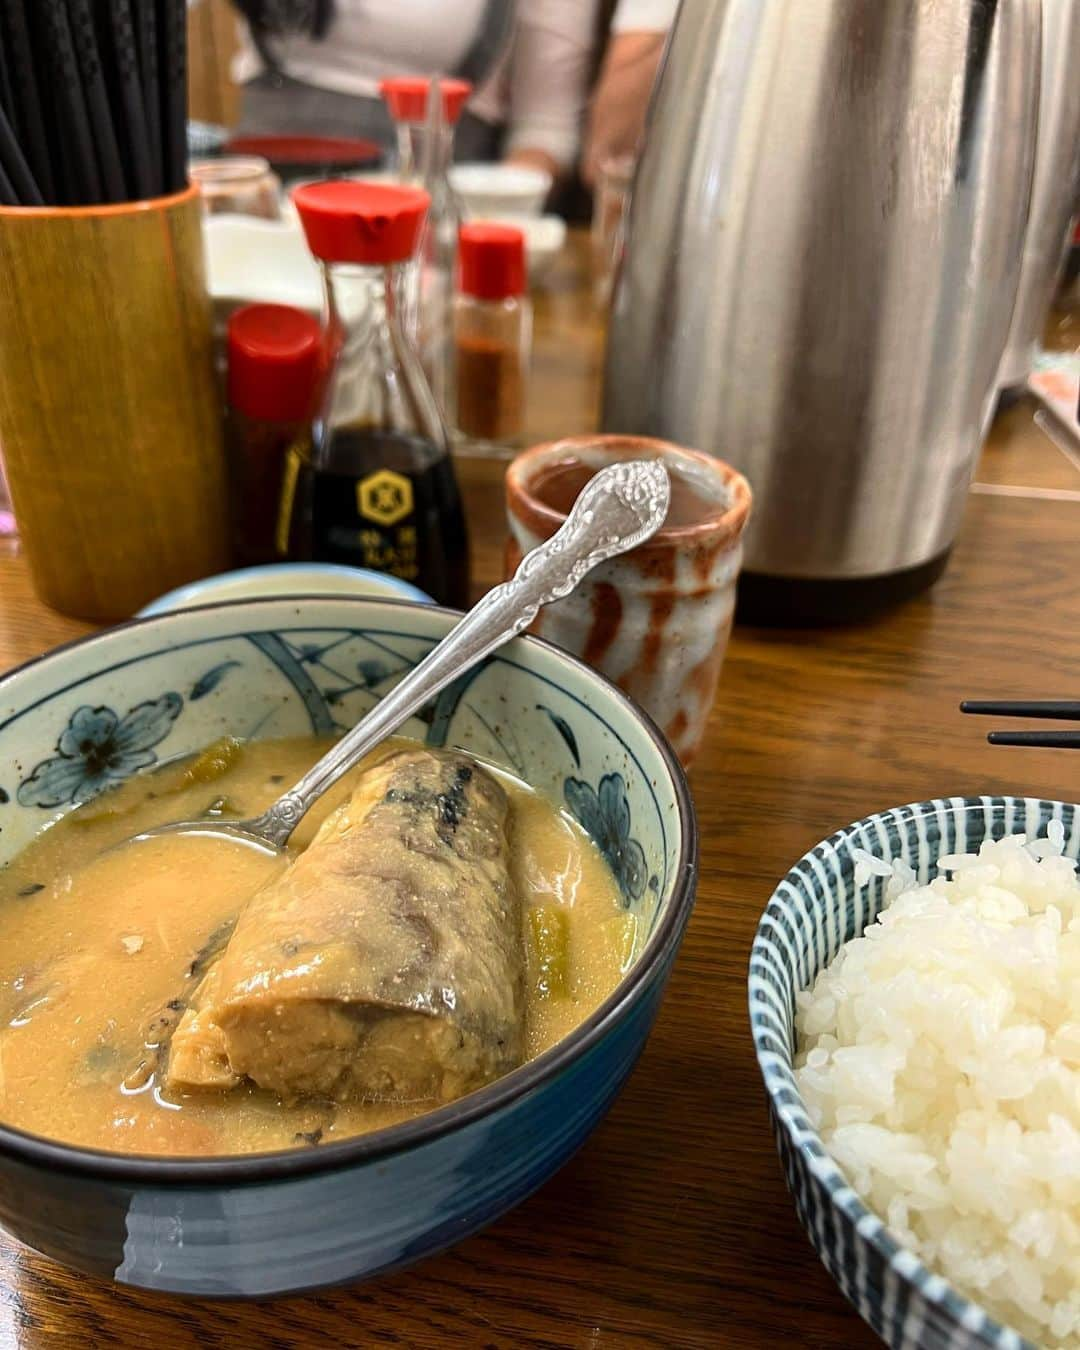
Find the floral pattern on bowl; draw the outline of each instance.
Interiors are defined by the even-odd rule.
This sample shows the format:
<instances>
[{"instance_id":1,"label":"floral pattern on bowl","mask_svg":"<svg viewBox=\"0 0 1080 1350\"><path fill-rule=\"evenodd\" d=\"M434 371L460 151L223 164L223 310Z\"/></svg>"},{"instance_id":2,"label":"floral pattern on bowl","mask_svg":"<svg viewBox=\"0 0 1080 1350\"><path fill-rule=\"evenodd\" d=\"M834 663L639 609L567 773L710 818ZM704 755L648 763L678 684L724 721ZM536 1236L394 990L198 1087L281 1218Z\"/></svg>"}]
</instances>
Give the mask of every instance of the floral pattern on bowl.
<instances>
[{"instance_id":1,"label":"floral pattern on bowl","mask_svg":"<svg viewBox=\"0 0 1080 1350\"><path fill-rule=\"evenodd\" d=\"M569 777L564 782L564 797L568 809L593 839L606 859L627 905L640 899L645 890L647 874L644 850L631 833L631 813L622 774L614 773L602 776L597 789L577 778Z\"/></svg>"},{"instance_id":2,"label":"floral pattern on bowl","mask_svg":"<svg viewBox=\"0 0 1080 1350\"><path fill-rule=\"evenodd\" d=\"M80 706L72 715L57 743L57 755L41 762L18 786L17 800L21 806L51 808L69 803L80 804L138 771L154 765L158 759L152 748L166 738L184 703L181 695L170 691L155 700L139 704L121 719L111 708Z\"/></svg>"}]
</instances>

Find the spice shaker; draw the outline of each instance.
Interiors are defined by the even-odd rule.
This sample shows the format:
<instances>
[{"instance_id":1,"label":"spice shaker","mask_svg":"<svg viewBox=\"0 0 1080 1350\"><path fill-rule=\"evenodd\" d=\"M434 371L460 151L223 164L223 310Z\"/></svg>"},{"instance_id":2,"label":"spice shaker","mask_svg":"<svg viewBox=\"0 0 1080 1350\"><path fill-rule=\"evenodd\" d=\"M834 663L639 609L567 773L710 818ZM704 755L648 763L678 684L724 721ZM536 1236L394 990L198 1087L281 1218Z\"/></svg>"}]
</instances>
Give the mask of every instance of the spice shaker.
<instances>
[{"instance_id":1,"label":"spice shaker","mask_svg":"<svg viewBox=\"0 0 1080 1350\"><path fill-rule=\"evenodd\" d=\"M457 429L476 447L497 450L500 446L512 446L523 431L533 312L527 293L524 234L513 226L478 222L462 226L459 237L460 283L454 306L454 325Z\"/></svg>"},{"instance_id":2,"label":"spice shaker","mask_svg":"<svg viewBox=\"0 0 1080 1350\"><path fill-rule=\"evenodd\" d=\"M236 310L230 318L227 332L229 409L227 447L232 547L236 564L255 565L271 561L276 557L275 534L286 455L292 445L308 436L322 364L322 336L319 322L303 311L281 304L252 304Z\"/></svg>"},{"instance_id":3,"label":"spice shaker","mask_svg":"<svg viewBox=\"0 0 1080 1350\"><path fill-rule=\"evenodd\" d=\"M440 602L463 608L468 598L468 552L464 515L444 426L415 349L404 330L400 312L429 198L420 189L351 181L333 181L300 187L292 194L310 249L321 264L325 286L324 334L329 370L309 445L294 446L288 455L279 527L290 558L350 564L389 573L414 583Z\"/></svg>"}]
</instances>

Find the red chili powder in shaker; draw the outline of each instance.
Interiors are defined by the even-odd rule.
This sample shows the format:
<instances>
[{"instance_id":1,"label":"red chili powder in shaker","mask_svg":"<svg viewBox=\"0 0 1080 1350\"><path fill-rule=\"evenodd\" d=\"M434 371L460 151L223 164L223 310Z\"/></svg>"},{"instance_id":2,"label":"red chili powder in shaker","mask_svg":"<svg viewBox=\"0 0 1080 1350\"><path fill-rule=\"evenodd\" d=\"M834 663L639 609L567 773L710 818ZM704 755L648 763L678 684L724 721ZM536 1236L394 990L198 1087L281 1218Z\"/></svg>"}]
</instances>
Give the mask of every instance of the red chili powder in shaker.
<instances>
[{"instance_id":1,"label":"red chili powder in shaker","mask_svg":"<svg viewBox=\"0 0 1080 1350\"><path fill-rule=\"evenodd\" d=\"M519 434L522 428L524 400L524 380L519 349L493 337L459 335L456 348L457 390L457 424L470 435L492 440L499 440Z\"/></svg>"},{"instance_id":2,"label":"red chili powder in shaker","mask_svg":"<svg viewBox=\"0 0 1080 1350\"><path fill-rule=\"evenodd\" d=\"M454 308L456 396L456 420L459 431L480 441L506 442L522 434L525 409L525 389L531 337L531 308L526 293L526 268L524 234L514 226L473 222L460 227L460 290Z\"/></svg>"}]
</instances>

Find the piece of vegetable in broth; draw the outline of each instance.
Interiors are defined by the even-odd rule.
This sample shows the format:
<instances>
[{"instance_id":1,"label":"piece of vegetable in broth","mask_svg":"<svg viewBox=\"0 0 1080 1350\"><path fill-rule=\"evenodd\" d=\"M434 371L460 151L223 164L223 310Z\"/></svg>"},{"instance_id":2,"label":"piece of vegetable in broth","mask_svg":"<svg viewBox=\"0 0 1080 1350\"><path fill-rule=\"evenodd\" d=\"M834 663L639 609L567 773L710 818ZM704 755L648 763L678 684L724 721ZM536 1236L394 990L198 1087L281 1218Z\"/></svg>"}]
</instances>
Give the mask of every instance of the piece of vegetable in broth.
<instances>
[{"instance_id":1,"label":"piece of vegetable in broth","mask_svg":"<svg viewBox=\"0 0 1080 1350\"><path fill-rule=\"evenodd\" d=\"M565 909L557 905L539 905L527 910L527 920L529 943L529 969L537 994L547 998L566 998L569 994L569 915Z\"/></svg>"},{"instance_id":2,"label":"piece of vegetable in broth","mask_svg":"<svg viewBox=\"0 0 1080 1350\"><path fill-rule=\"evenodd\" d=\"M184 770L178 784L178 790L215 781L223 776L235 766L243 752L243 743L237 738L226 736L212 743L194 757Z\"/></svg>"},{"instance_id":3,"label":"piece of vegetable in broth","mask_svg":"<svg viewBox=\"0 0 1080 1350\"><path fill-rule=\"evenodd\" d=\"M98 800L81 806L69 815L72 826L81 828L118 820L131 813L139 802L132 800L123 805L117 805L117 788L112 788L104 793Z\"/></svg>"},{"instance_id":4,"label":"piece of vegetable in broth","mask_svg":"<svg viewBox=\"0 0 1080 1350\"><path fill-rule=\"evenodd\" d=\"M603 923L602 932L605 947L617 964L620 972L625 973L632 963L637 941L638 917L631 913L624 913Z\"/></svg>"},{"instance_id":5,"label":"piece of vegetable in broth","mask_svg":"<svg viewBox=\"0 0 1080 1350\"><path fill-rule=\"evenodd\" d=\"M236 765L243 751L243 743L237 738L225 736L213 742L192 758L183 768L171 792L179 792L191 787L215 782ZM118 806L114 788L92 805L82 807L71 815L73 824L80 826L89 826L120 819L134 810L138 802L132 799ZM212 801L206 813L209 818L238 813L224 796Z\"/></svg>"}]
</instances>

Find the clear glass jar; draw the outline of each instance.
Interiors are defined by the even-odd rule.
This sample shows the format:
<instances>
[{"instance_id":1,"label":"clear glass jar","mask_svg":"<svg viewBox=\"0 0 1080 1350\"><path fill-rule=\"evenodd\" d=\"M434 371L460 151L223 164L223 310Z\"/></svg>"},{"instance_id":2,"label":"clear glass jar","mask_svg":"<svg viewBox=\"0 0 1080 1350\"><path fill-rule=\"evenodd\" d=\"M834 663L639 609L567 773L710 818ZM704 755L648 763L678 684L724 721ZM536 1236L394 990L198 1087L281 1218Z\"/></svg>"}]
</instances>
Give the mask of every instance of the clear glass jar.
<instances>
[{"instance_id":1,"label":"clear glass jar","mask_svg":"<svg viewBox=\"0 0 1080 1350\"><path fill-rule=\"evenodd\" d=\"M282 502L280 537L290 558L351 564L393 574L414 583L440 602L463 608L468 602L468 550L463 510L441 415L402 320L403 300L428 199L421 190L387 185L339 181L300 187L293 196L311 249L322 265L326 294L325 329L329 376L308 447L296 446L290 456Z\"/></svg>"},{"instance_id":2,"label":"clear glass jar","mask_svg":"<svg viewBox=\"0 0 1080 1350\"><path fill-rule=\"evenodd\" d=\"M281 182L265 158L254 156L230 156L213 159L192 160L189 165L189 176L199 187L201 204L205 215L236 214L275 221L280 219Z\"/></svg>"},{"instance_id":3,"label":"clear glass jar","mask_svg":"<svg viewBox=\"0 0 1080 1350\"><path fill-rule=\"evenodd\" d=\"M383 80L379 87L397 127L399 181L424 188L432 202L419 244L420 265L407 298L406 324L413 334L428 378L447 423L454 423L452 362L451 307L458 267L458 234L461 222L457 200L449 184L448 171L453 159L455 126L472 88L466 80L447 79L439 80L440 99L429 109L431 79L407 77Z\"/></svg>"},{"instance_id":4,"label":"clear glass jar","mask_svg":"<svg viewBox=\"0 0 1080 1350\"><path fill-rule=\"evenodd\" d=\"M460 292L454 301L454 319L456 428L463 443L473 451L512 452L524 434L532 327L532 307L526 292L525 242L522 231L512 226L477 222L463 226L460 233Z\"/></svg>"}]
</instances>

